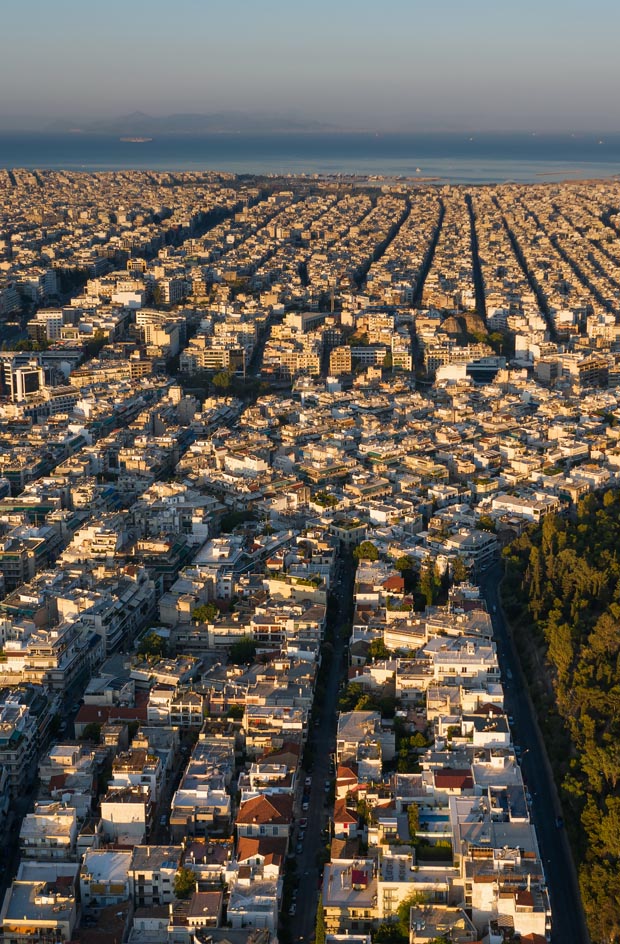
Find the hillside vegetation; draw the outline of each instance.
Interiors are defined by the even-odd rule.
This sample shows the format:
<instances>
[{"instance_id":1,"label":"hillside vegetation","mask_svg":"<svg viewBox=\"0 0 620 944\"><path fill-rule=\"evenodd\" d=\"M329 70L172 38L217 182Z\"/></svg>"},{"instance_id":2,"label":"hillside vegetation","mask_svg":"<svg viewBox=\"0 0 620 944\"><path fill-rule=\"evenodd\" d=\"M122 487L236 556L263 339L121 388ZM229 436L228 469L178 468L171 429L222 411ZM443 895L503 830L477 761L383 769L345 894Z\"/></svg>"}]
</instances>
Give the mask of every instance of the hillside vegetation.
<instances>
[{"instance_id":1,"label":"hillside vegetation","mask_svg":"<svg viewBox=\"0 0 620 944\"><path fill-rule=\"evenodd\" d=\"M592 939L597 942L620 942L620 491L612 490L582 498L571 519L555 515L546 517L541 526L528 529L504 551L507 563L502 600L528 677L563 804L565 820L578 866L583 899Z\"/></svg>"}]
</instances>

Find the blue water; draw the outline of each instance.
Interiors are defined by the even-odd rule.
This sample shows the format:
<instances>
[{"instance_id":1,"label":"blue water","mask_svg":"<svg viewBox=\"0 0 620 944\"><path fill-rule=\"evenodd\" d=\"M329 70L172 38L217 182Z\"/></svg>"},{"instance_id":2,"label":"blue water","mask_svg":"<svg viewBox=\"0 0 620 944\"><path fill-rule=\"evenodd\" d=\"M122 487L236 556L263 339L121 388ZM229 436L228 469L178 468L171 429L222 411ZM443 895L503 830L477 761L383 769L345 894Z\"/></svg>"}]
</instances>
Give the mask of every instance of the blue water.
<instances>
[{"instance_id":1,"label":"blue water","mask_svg":"<svg viewBox=\"0 0 620 944\"><path fill-rule=\"evenodd\" d=\"M449 183L546 182L568 179L607 178L620 174L620 134L607 135L449 134L403 134L337 133L163 135L142 143L125 142L108 135L0 133L0 167L102 171L107 170L142 169L164 171L200 171L211 170L253 174L352 174L436 178Z\"/></svg>"},{"instance_id":2,"label":"blue water","mask_svg":"<svg viewBox=\"0 0 620 944\"><path fill-rule=\"evenodd\" d=\"M420 826L425 823L431 823L436 822L447 823L451 820L449 814L431 813L420 812L419 817Z\"/></svg>"}]
</instances>

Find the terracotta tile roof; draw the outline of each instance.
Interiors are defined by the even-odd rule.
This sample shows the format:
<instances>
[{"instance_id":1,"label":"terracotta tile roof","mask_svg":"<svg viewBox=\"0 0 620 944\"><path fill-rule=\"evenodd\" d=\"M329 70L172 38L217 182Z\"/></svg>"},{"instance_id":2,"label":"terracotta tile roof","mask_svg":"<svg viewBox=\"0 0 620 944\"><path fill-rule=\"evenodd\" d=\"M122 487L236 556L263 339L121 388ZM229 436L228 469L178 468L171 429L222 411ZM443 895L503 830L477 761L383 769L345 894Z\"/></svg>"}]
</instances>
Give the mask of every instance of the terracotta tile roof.
<instances>
[{"instance_id":1,"label":"terracotta tile roof","mask_svg":"<svg viewBox=\"0 0 620 944\"><path fill-rule=\"evenodd\" d=\"M147 721L147 713L146 704L142 707L99 706L97 705L82 705L75 719L76 724L87 724L92 723L103 724L107 722L121 721L125 721L129 722L134 720L143 721Z\"/></svg>"},{"instance_id":2,"label":"terracotta tile roof","mask_svg":"<svg viewBox=\"0 0 620 944\"><path fill-rule=\"evenodd\" d=\"M404 592L405 584L404 579L400 576L393 575L389 577L383 582L382 587L387 590L394 592Z\"/></svg>"},{"instance_id":3,"label":"terracotta tile roof","mask_svg":"<svg viewBox=\"0 0 620 944\"><path fill-rule=\"evenodd\" d=\"M336 800L334 808L333 821L340 824L358 824L358 817L356 812L352 811L347 808L346 799L342 799Z\"/></svg>"},{"instance_id":4,"label":"terracotta tile roof","mask_svg":"<svg viewBox=\"0 0 620 944\"><path fill-rule=\"evenodd\" d=\"M358 783L358 767L356 763L351 763L344 765L342 764L338 766L336 779L339 781Z\"/></svg>"},{"instance_id":5,"label":"terracotta tile roof","mask_svg":"<svg viewBox=\"0 0 620 944\"><path fill-rule=\"evenodd\" d=\"M237 862L242 863L253 857L258 856L264 859L265 864L273 864L280 866L284 861L286 853L287 841L285 837L239 837L237 847Z\"/></svg>"},{"instance_id":6,"label":"terracotta tile roof","mask_svg":"<svg viewBox=\"0 0 620 944\"><path fill-rule=\"evenodd\" d=\"M470 769L460 769L444 768L434 771L435 786L438 788L453 789L473 789L473 778Z\"/></svg>"},{"instance_id":7,"label":"terracotta tile roof","mask_svg":"<svg viewBox=\"0 0 620 944\"><path fill-rule=\"evenodd\" d=\"M248 800L241 804L237 817L237 823L242 825L255 823L260 824L285 825L292 823L293 799L290 795L264 794L258 797Z\"/></svg>"}]
</instances>

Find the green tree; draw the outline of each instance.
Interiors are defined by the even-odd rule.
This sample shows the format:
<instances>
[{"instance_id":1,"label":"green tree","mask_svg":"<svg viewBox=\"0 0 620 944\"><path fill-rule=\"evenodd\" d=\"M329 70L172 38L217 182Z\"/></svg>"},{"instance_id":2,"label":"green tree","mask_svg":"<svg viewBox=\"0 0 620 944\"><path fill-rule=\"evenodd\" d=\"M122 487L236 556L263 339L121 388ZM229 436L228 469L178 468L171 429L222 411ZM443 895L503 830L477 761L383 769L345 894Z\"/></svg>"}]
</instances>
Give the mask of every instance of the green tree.
<instances>
[{"instance_id":1,"label":"green tree","mask_svg":"<svg viewBox=\"0 0 620 944\"><path fill-rule=\"evenodd\" d=\"M468 570L462 558L458 557L454 559L452 566L452 579L455 584L459 584L465 582L468 578Z\"/></svg>"},{"instance_id":2,"label":"green tree","mask_svg":"<svg viewBox=\"0 0 620 944\"><path fill-rule=\"evenodd\" d=\"M382 660L389 658L390 653L384 642L383 637L372 641L369 646L368 655L373 661Z\"/></svg>"},{"instance_id":3,"label":"green tree","mask_svg":"<svg viewBox=\"0 0 620 944\"><path fill-rule=\"evenodd\" d=\"M222 533L230 533L238 526L247 522L256 520L252 511L231 511L223 516L220 523L220 529Z\"/></svg>"},{"instance_id":4,"label":"green tree","mask_svg":"<svg viewBox=\"0 0 620 944\"><path fill-rule=\"evenodd\" d=\"M419 816L419 809L417 803L411 803L407 808L407 812L409 829L410 839L415 839L416 834L420 827Z\"/></svg>"},{"instance_id":5,"label":"green tree","mask_svg":"<svg viewBox=\"0 0 620 944\"><path fill-rule=\"evenodd\" d=\"M245 710L243 705L234 704L228 709L227 716L232 719L237 720L241 720L244 716Z\"/></svg>"},{"instance_id":6,"label":"green tree","mask_svg":"<svg viewBox=\"0 0 620 944\"><path fill-rule=\"evenodd\" d=\"M219 612L218 608L214 603L210 602L209 603L200 605L193 610L191 615L192 620L203 623L208 623L215 619Z\"/></svg>"},{"instance_id":7,"label":"green tree","mask_svg":"<svg viewBox=\"0 0 620 944\"><path fill-rule=\"evenodd\" d=\"M397 912L398 916L398 925L403 934L407 935L407 939L409 939L410 927L410 913L412 908L425 903L426 901L424 894L417 892L412 892L399 904Z\"/></svg>"},{"instance_id":8,"label":"green tree","mask_svg":"<svg viewBox=\"0 0 620 944\"><path fill-rule=\"evenodd\" d=\"M441 585L441 581L436 566L430 561L425 561L420 572L420 591L428 607L436 602L439 591Z\"/></svg>"},{"instance_id":9,"label":"green tree","mask_svg":"<svg viewBox=\"0 0 620 944\"><path fill-rule=\"evenodd\" d=\"M137 651L139 655L150 657L161 657L166 655L167 649L167 641L155 631L150 631L142 637L139 643Z\"/></svg>"},{"instance_id":10,"label":"green tree","mask_svg":"<svg viewBox=\"0 0 620 944\"><path fill-rule=\"evenodd\" d=\"M401 573L405 572L409 572L413 570L415 566L415 563L413 559L410 555L403 555L397 559L394 565L395 569Z\"/></svg>"},{"instance_id":11,"label":"green tree","mask_svg":"<svg viewBox=\"0 0 620 944\"><path fill-rule=\"evenodd\" d=\"M176 873L174 879L174 892L176 897L181 900L190 898L196 887L196 874L190 869L182 866Z\"/></svg>"},{"instance_id":12,"label":"green tree","mask_svg":"<svg viewBox=\"0 0 620 944\"><path fill-rule=\"evenodd\" d=\"M229 655L229 661L233 664L238 665L242 665L250 663L254 661L256 654L256 644L254 640L251 636L246 635L231 645Z\"/></svg>"},{"instance_id":13,"label":"green tree","mask_svg":"<svg viewBox=\"0 0 620 944\"><path fill-rule=\"evenodd\" d=\"M227 370L222 370L213 375L212 382L214 387L221 392L227 392L231 387L233 376L232 372Z\"/></svg>"},{"instance_id":14,"label":"green tree","mask_svg":"<svg viewBox=\"0 0 620 944\"><path fill-rule=\"evenodd\" d=\"M22 339L16 342L13 348L16 351L30 351L35 352L45 350L49 347L49 342L45 339L41 341L30 338L28 339Z\"/></svg>"},{"instance_id":15,"label":"green tree","mask_svg":"<svg viewBox=\"0 0 620 944\"><path fill-rule=\"evenodd\" d=\"M326 934L323 905L322 892L318 898L315 929L315 944L325 944L326 938Z\"/></svg>"},{"instance_id":16,"label":"green tree","mask_svg":"<svg viewBox=\"0 0 620 944\"><path fill-rule=\"evenodd\" d=\"M363 560L376 561L379 557L379 552L376 546L372 542L365 540L356 547L353 552L354 559L357 561Z\"/></svg>"},{"instance_id":17,"label":"green tree","mask_svg":"<svg viewBox=\"0 0 620 944\"><path fill-rule=\"evenodd\" d=\"M94 722L89 722L84 728L81 736L81 740L88 741L98 744L101 739L101 724Z\"/></svg>"},{"instance_id":18,"label":"green tree","mask_svg":"<svg viewBox=\"0 0 620 944\"><path fill-rule=\"evenodd\" d=\"M382 923L372 935L373 944L408 944L409 940L409 935L404 935L398 924L394 924Z\"/></svg>"},{"instance_id":19,"label":"green tree","mask_svg":"<svg viewBox=\"0 0 620 944\"><path fill-rule=\"evenodd\" d=\"M105 334L102 330L96 330L92 339L84 344L84 351L86 356L90 358L96 357L107 342L107 338Z\"/></svg>"}]
</instances>

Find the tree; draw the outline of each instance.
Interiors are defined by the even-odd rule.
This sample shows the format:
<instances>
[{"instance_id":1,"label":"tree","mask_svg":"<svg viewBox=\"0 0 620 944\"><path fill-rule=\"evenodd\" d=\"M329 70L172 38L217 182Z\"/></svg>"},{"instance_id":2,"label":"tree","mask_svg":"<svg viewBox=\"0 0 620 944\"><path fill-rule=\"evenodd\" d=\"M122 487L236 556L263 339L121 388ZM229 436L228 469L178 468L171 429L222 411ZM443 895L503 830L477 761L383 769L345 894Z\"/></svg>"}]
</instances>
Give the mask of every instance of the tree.
<instances>
[{"instance_id":1,"label":"tree","mask_svg":"<svg viewBox=\"0 0 620 944\"><path fill-rule=\"evenodd\" d=\"M84 351L87 357L91 358L97 356L105 344L106 344L107 338L105 334L102 330L97 330L90 341L86 342L84 346Z\"/></svg>"},{"instance_id":2,"label":"tree","mask_svg":"<svg viewBox=\"0 0 620 944\"><path fill-rule=\"evenodd\" d=\"M318 897L315 931L315 944L325 944L326 938L326 934L323 905L322 892Z\"/></svg>"},{"instance_id":3,"label":"tree","mask_svg":"<svg viewBox=\"0 0 620 944\"><path fill-rule=\"evenodd\" d=\"M368 655L372 660L383 660L389 658L389 651L385 644L383 637L372 641L369 646Z\"/></svg>"},{"instance_id":4,"label":"tree","mask_svg":"<svg viewBox=\"0 0 620 944\"><path fill-rule=\"evenodd\" d=\"M81 736L81 740L90 741L97 744L100 743L101 735L101 724L94 722L90 722L85 726Z\"/></svg>"},{"instance_id":5,"label":"tree","mask_svg":"<svg viewBox=\"0 0 620 944\"><path fill-rule=\"evenodd\" d=\"M376 561L379 557L379 552L376 546L371 542L366 540L356 547L353 552L354 559L357 561L364 560Z\"/></svg>"},{"instance_id":6,"label":"tree","mask_svg":"<svg viewBox=\"0 0 620 944\"><path fill-rule=\"evenodd\" d=\"M437 597L441 582L436 568L431 561L426 561L423 565L420 572L420 592L424 599L427 606L429 606L436 602Z\"/></svg>"},{"instance_id":7,"label":"tree","mask_svg":"<svg viewBox=\"0 0 620 944\"><path fill-rule=\"evenodd\" d=\"M416 731L410 738L410 746L415 749L418 748L422 749L427 747L428 743L427 739L424 734L420 731Z\"/></svg>"},{"instance_id":8,"label":"tree","mask_svg":"<svg viewBox=\"0 0 620 944\"><path fill-rule=\"evenodd\" d=\"M410 913L412 908L425 903L426 901L424 894L417 892L413 892L399 903L397 914L398 914L398 924L403 934L407 935L407 939L409 939L410 927Z\"/></svg>"},{"instance_id":9,"label":"tree","mask_svg":"<svg viewBox=\"0 0 620 944\"><path fill-rule=\"evenodd\" d=\"M244 716L245 710L243 705L234 704L228 709L227 716L228 717L234 720L241 720Z\"/></svg>"},{"instance_id":10,"label":"tree","mask_svg":"<svg viewBox=\"0 0 620 944\"><path fill-rule=\"evenodd\" d=\"M141 638L137 651L139 655L143 655L149 657L160 657L165 656L167 649L167 643L165 639L156 632L150 631Z\"/></svg>"},{"instance_id":11,"label":"tree","mask_svg":"<svg viewBox=\"0 0 620 944\"><path fill-rule=\"evenodd\" d=\"M231 371L224 370L216 373L212 379L213 386L221 392L225 392L229 390L232 383L233 375Z\"/></svg>"},{"instance_id":12,"label":"tree","mask_svg":"<svg viewBox=\"0 0 620 944\"><path fill-rule=\"evenodd\" d=\"M416 834L420 827L419 820L419 809L417 803L411 803L407 809L408 822L409 828L410 838L414 839Z\"/></svg>"},{"instance_id":13,"label":"tree","mask_svg":"<svg viewBox=\"0 0 620 944\"><path fill-rule=\"evenodd\" d=\"M200 605L193 610L191 616L192 616L192 620L203 623L209 623L218 615L219 611L218 607L213 603L209 603Z\"/></svg>"},{"instance_id":14,"label":"tree","mask_svg":"<svg viewBox=\"0 0 620 944\"><path fill-rule=\"evenodd\" d=\"M250 511L231 511L223 516L220 523L220 529L222 533L231 533L238 525L255 520L254 514Z\"/></svg>"},{"instance_id":15,"label":"tree","mask_svg":"<svg viewBox=\"0 0 620 944\"><path fill-rule=\"evenodd\" d=\"M468 573L467 568L462 558L458 557L454 559L452 566L452 579L455 584L459 584L465 582L468 578Z\"/></svg>"},{"instance_id":16,"label":"tree","mask_svg":"<svg viewBox=\"0 0 620 944\"><path fill-rule=\"evenodd\" d=\"M196 875L190 868L182 867L175 873L174 884L174 890L175 896L179 899L187 899L191 897L196 887Z\"/></svg>"},{"instance_id":17,"label":"tree","mask_svg":"<svg viewBox=\"0 0 620 944\"><path fill-rule=\"evenodd\" d=\"M22 339L16 342L12 349L19 351L31 351L35 352L47 349L49 346L49 342L45 339L39 341L31 338L27 339Z\"/></svg>"},{"instance_id":18,"label":"tree","mask_svg":"<svg viewBox=\"0 0 620 944\"><path fill-rule=\"evenodd\" d=\"M229 660L232 664L239 665L247 664L253 662L255 658L257 649L255 641L251 636L246 635L231 645L229 656Z\"/></svg>"},{"instance_id":19,"label":"tree","mask_svg":"<svg viewBox=\"0 0 620 944\"><path fill-rule=\"evenodd\" d=\"M409 936L404 934L398 924L394 924L382 923L377 929L372 936L373 944L408 944Z\"/></svg>"},{"instance_id":20,"label":"tree","mask_svg":"<svg viewBox=\"0 0 620 944\"><path fill-rule=\"evenodd\" d=\"M403 555L397 559L394 565L395 569L399 571L400 573L412 571L415 565L413 558L409 555Z\"/></svg>"}]
</instances>

